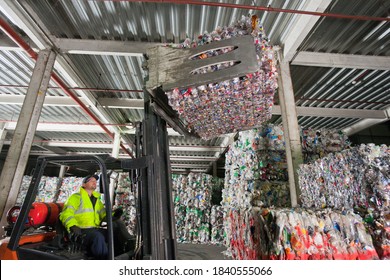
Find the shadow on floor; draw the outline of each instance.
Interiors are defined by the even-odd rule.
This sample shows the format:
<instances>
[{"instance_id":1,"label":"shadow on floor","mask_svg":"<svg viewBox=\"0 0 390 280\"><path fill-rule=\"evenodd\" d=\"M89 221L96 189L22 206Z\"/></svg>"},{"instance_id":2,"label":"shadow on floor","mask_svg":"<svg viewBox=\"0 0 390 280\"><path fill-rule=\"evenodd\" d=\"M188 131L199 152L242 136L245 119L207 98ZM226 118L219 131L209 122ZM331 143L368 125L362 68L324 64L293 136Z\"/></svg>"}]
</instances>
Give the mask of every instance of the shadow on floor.
<instances>
[{"instance_id":1,"label":"shadow on floor","mask_svg":"<svg viewBox=\"0 0 390 280\"><path fill-rule=\"evenodd\" d=\"M177 246L178 256L177 260L223 260L230 259L229 257L225 256L222 252L226 251L226 247L222 246L215 245L201 244L188 244L179 243Z\"/></svg>"}]
</instances>

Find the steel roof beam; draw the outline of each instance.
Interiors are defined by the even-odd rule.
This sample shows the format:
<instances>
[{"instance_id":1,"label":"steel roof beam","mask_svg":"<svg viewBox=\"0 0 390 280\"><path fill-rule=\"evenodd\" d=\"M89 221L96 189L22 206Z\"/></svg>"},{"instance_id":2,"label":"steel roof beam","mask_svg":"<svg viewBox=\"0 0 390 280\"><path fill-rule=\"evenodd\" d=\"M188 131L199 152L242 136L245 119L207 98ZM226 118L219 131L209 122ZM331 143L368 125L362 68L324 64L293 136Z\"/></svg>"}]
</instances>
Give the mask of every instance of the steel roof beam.
<instances>
[{"instance_id":1,"label":"steel roof beam","mask_svg":"<svg viewBox=\"0 0 390 280\"><path fill-rule=\"evenodd\" d=\"M176 156L178 155L172 156L171 154L170 159L172 161L179 161L183 162L190 161L190 162L199 161L205 162L206 161L214 161L218 159L217 157L213 157L195 156Z\"/></svg>"},{"instance_id":2,"label":"steel roof beam","mask_svg":"<svg viewBox=\"0 0 390 280\"><path fill-rule=\"evenodd\" d=\"M326 108L325 108L296 106L298 116L334 117L347 118L364 118L381 119L386 117L385 111L381 110L357 109ZM143 99L112 98L97 98L97 101L101 107L111 108L132 109L136 109L143 110L144 106ZM79 106L72 98L59 96L46 96L44 106L59 106L74 107ZM18 95L12 95L0 94L0 104L11 105L9 104L19 105L23 105L24 96ZM272 115L280 115L281 113L279 105L274 105L272 109ZM84 98L79 99L87 104Z\"/></svg>"},{"instance_id":3,"label":"steel roof beam","mask_svg":"<svg viewBox=\"0 0 390 280\"><path fill-rule=\"evenodd\" d=\"M342 131L348 136L352 135L361 131L372 126L382 123L386 121L390 120L390 107L387 107L384 111L386 115L385 114L385 118L379 119L374 119L370 118L364 119L348 127L343 129Z\"/></svg>"},{"instance_id":4,"label":"steel roof beam","mask_svg":"<svg viewBox=\"0 0 390 280\"><path fill-rule=\"evenodd\" d=\"M0 50L11 51L23 51L18 45L7 36L3 35L5 34L0 34ZM20 36L22 37L24 41L28 42L31 41L30 38L29 38L25 36ZM39 49L32 47L33 50L37 52L39 52Z\"/></svg>"},{"instance_id":5,"label":"steel roof beam","mask_svg":"<svg viewBox=\"0 0 390 280\"><path fill-rule=\"evenodd\" d=\"M175 168L197 168L195 167L202 168L206 168L208 165L208 163L202 163L204 164L200 163L186 164L179 163L181 164L177 163L178 164L174 163L171 163L171 167L173 168L177 167Z\"/></svg>"},{"instance_id":6,"label":"steel roof beam","mask_svg":"<svg viewBox=\"0 0 390 280\"><path fill-rule=\"evenodd\" d=\"M143 56L147 48L155 47L159 45L164 45L158 43L138 42L120 41L100 40L78 39L70 39L56 38L56 44L59 48L60 53L76 54L97 55L104 55L127 56Z\"/></svg>"},{"instance_id":7,"label":"steel roof beam","mask_svg":"<svg viewBox=\"0 0 390 280\"><path fill-rule=\"evenodd\" d=\"M311 107L296 106L297 115L300 116L328 117L339 118L366 118L381 119L386 117L386 112L383 110L356 109L327 108ZM272 109L272 115L281 115L280 106L274 105Z\"/></svg>"},{"instance_id":8,"label":"steel roof beam","mask_svg":"<svg viewBox=\"0 0 390 280\"><path fill-rule=\"evenodd\" d=\"M133 109L144 109L144 101L143 99L139 99L119 98L97 98L97 100L101 106L109 108L114 108Z\"/></svg>"},{"instance_id":9,"label":"steel roof beam","mask_svg":"<svg viewBox=\"0 0 390 280\"><path fill-rule=\"evenodd\" d=\"M105 133L102 128L98 125L94 124L70 123L38 123L36 131L55 132L61 132L84 133ZM7 125L4 129L7 131L15 130L16 125L16 121L7 121ZM135 134L135 130L130 127L131 126L129 123L129 130L124 128L126 125L121 126L125 129L122 130L127 134ZM171 128L167 128L169 136L181 136ZM106 126L117 126L117 124L106 124Z\"/></svg>"},{"instance_id":10,"label":"steel roof beam","mask_svg":"<svg viewBox=\"0 0 390 280\"><path fill-rule=\"evenodd\" d=\"M46 96L44 104L44 106L50 106L69 107L74 107L79 106L72 98L63 96ZM0 104L9 105L22 105L25 98L25 96L23 95L0 94ZM85 99L83 98L79 98L82 102L86 103Z\"/></svg>"},{"instance_id":11,"label":"steel roof beam","mask_svg":"<svg viewBox=\"0 0 390 280\"><path fill-rule=\"evenodd\" d=\"M291 63L292 65L309 66L320 67L343 68L363 69L380 70L390 70L390 56L378 56L358 55L340 54L330 53L310 52L304 51L298 53Z\"/></svg>"},{"instance_id":12,"label":"steel roof beam","mask_svg":"<svg viewBox=\"0 0 390 280\"><path fill-rule=\"evenodd\" d=\"M93 124L76 124L47 123L38 123L38 125L36 131L55 132L63 132L84 133L105 133L101 127L97 125ZM14 122L8 122L6 130L11 131L15 129L15 127L16 123Z\"/></svg>"},{"instance_id":13,"label":"steel roof beam","mask_svg":"<svg viewBox=\"0 0 390 280\"><path fill-rule=\"evenodd\" d=\"M223 150L227 147L217 146L169 146L169 150L172 151L187 151L206 152L218 152L225 151Z\"/></svg>"},{"instance_id":14,"label":"steel roof beam","mask_svg":"<svg viewBox=\"0 0 390 280\"><path fill-rule=\"evenodd\" d=\"M196 173L202 173L206 172L206 169L202 168L190 168L190 171ZM188 173L188 169L180 168L172 168L171 167L172 171L176 172L180 172L186 174Z\"/></svg>"},{"instance_id":15,"label":"steel roof beam","mask_svg":"<svg viewBox=\"0 0 390 280\"><path fill-rule=\"evenodd\" d=\"M36 140L32 143L35 145L41 146L50 150L50 147L54 147L73 148L84 148L105 149L109 149L111 150L113 146L113 143L111 142L104 143L100 142L94 142L90 141L88 142L60 141L56 141L46 140L42 141L38 140ZM12 142L10 141L5 141L4 145L8 145Z\"/></svg>"},{"instance_id":16,"label":"steel roof beam","mask_svg":"<svg viewBox=\"0 0 390 280\"><path fill-rule=\"evenodd\" d=\"M48 150L46 151L34 151L34 150L30 152L30 155L52 155L56 154L55 150L53 149L60 149L64 151L64 150L58 147L50 146L50 150L49 151L49 147L45 147L44 145L36 145L44 148ZM93 155L102 154L108 154L109 152L110 151L104 152L97 152L93 151L89 152L83 151L85 152L72 152L66 151L67 154L90 154L88 155L95 154ZM192 156L193 157L187 156L185 157L188 158L192 158L194 162L195 161L209 161L208 157ZM129 159L130 157L129 155L124 153L120 153L118 157L118 158L123 159ZM170 156L170 160L174 160L178 157L176 156ZM6 141L5 145L9 145L10 141ZM181 162L185 163L185 160ZM176 159L177 162L179 160ZM62 153L63 154L66 152Z\"/></svg>"},{"instance_id":17,"label":"steel roof beam","mask_svg":"<svg viewBox=\"0 0 390 280\"><path fill-rule=\"evenodd\" d=\"M38 146L52 153L57 154L67 154L67 151L59 147L49 147L45 145L45 140L41 137L35 135L34 137L33 144L34 146Z\"/></svg>"},{"instance_id":18,"label":"steel roof beam","mask_svg":"<svg viewBox=\"0 0 390 280\"><path fill-rule=\"evenodd\" d=\"M112 108L135 109L144 109L144 99L115 98L97 98L97 105L100 105L102 107ZM74 107L78 107L79 106L72 98L65 96L46 96L44 106ZM7 105L11 104L16 105L22 105L25 97L24 95L18 95L0 94L0 104L4 104ZM80 100L87 105L89 104L85 97L79 97Z\"/></svg>"},{"instance_id":19,"label":"steel roof beam","mask_svg":"<svg viewBox=\"0 0 390 280\"><path fill-rule=\"evenodd\" d=\"M33 145L41 145L45 147L52 147L75 148L82 148L105 149L112 149L113 143L111 139L107 139L107 142L82 141L57 141L53 140L35 141ZM212 146L169 146L169 150L172 151L209 152L214 152L220 150L226 147ZM8 145L12 142L8 140L9 141L4 141L4 145Z\"/></svg>"}]
</instances>

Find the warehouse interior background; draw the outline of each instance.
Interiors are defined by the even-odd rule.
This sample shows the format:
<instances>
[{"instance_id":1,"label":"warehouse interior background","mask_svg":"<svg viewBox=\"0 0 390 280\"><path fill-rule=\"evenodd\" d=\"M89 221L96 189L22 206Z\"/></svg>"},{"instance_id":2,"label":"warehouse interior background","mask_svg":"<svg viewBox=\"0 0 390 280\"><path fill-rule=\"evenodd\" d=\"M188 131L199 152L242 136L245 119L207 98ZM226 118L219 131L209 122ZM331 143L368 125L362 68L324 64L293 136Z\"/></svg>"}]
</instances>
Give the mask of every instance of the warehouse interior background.
<instances>
[{"instance_id":1,"label":"warehouse interior background","mask_svg":"<svg viewBox=\"0 0 390 280\"><path fill-rule=\"evenodd\" d=\"M143 118L145 75L143 68L145 50L160 45L181 43L187 38L195 39L200 34L213 31L218 27L231 25L243 16L256 15L262 24L271 45L280 47L283 59L289 65L298 120L300 127L319 129L324 128L341 130L348 136L353 144L365 143L390 144L390 0L317 0L284 1L280 0L162 1L146 1L118 0L113 1L61 0L0 0L0 172L5 163L18 122L38 55L43 50L51 50L56 56L51 78L28 156L25 174L32 174L37 156L43 155L111 154L115 145L115 135L120 138L119 158L130 158L134 155L135 127ZM236 132L207 140L184 136L168 126L171 173L203 172L224 178L225 156L229 146L238 137ZM278 95L276 94L270 124L282 124ZM68 175L83 176L86 172L82 168L68 170ZM59 175L56 168L49 176Z\"/></svg>"},{"instance_id":2,"label":"warehouse interior background","mask_svg":"<svg viewBox=\"0 0 390 280\"><path fill-rule=\"evenodd\" d=\"M367 142L388 143L389 135L389 56L389 13L390 3L386 1L279 1L221 1L213 6L201 1L149 1L1 1L1 19L36 53L43 49L53 49L57 54L54 71L65 85L88 109L89 115L52 79L49 85L30 153L31 158L40 155L86 153L95 154L112 152L113 139L89 116L94 115L111 133L120 133L124 145L131 153L134 136L134 125L142 120L144 75L142 68L143 54L146 48L159 44L183 42L186 37L195 38L200 34L213 31L219 26L229 26L244 15L253 14L258 16L272 45L283 47L284 59L289 60L299 125L309 128L333 128L344 130L356 142ZM2 145L0 162L3 163L12 138L35 63L29 52L18 46L2 27L0 49L0 121ZM224 167L223 155L235 135L227 135L208 140L184 137L169 129L169 141L172 172L213 172L213 164L217 164L218 175L223 177ZM270 122L281 124L281 118L277 111ZM318 13L305 15L293 11L312 11ZM122 148L119 157L130 157ZM271 8L268 10L256 10L251 6ZM278 101L275 95L275 106Z\"/></svg>"}]
</instances>

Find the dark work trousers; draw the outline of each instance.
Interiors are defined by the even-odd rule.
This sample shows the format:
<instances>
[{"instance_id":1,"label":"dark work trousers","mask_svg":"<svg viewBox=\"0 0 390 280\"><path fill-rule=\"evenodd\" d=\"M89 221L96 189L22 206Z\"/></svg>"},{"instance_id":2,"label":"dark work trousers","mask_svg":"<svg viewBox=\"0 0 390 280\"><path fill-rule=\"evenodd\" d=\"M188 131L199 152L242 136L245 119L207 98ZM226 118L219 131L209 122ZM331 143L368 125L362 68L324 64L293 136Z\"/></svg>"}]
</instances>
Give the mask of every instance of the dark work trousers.
<instances>
[{"instance_id":1,"label":"dark work trousers","mask_svg":"<svg viewBox=\"0 0 390 280\"><path fill-rule=\"evenodd\" d=\"M107 232L106 229L100 228L91 228L89 229L83 229L82 231L84 235L85 233L84 241L85 242L83 242L87 249L88 254L92 257L96 259L107 259L108 255L108 247L106 241Z\"/></svg>"},{"instance_id":2,"label":"dark work trousers","mask_svg":"<svg viewBox=\"0 0 390 280\"><path fill-rule=\"evenodd\" d=\"M129 233L123 220L119 219L115 219L117 220L113 220L113 225L114 245L114 249L115 255L118 255L126 252L128 248L126 247L127 243L131 238L131 236Z\"/></svg>"},{"instance_id":3,"label":"dark work trousers","mask_svg":"<svg viewBox=\"0 0 390 280\"><path fill-rule=\"evenodd\" d=\"M85 236L83 242L90 256L96 259L107 259L108 255L108 250L107 241L108 239L107 230L103 228L92 228L88 229L82 229L82 231ZM131 236L127 230L124 222L120 219L113 221L113 227L114 247L115 255L122 253L124 253L124 247L129 239L130 240Z\"/></svg>"}]
</instances>

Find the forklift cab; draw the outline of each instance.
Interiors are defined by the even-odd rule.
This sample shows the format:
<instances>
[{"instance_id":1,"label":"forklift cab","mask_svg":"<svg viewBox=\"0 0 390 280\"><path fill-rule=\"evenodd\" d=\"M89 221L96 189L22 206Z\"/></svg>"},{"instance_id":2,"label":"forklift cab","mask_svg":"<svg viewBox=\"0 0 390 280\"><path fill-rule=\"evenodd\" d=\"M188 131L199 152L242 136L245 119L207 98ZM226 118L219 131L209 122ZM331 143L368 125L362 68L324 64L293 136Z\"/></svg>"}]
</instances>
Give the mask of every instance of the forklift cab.
<instances>
[{"instance_id":1,"label":"forklift cab","mask_svg":"<svg viewBox=\"0 0 390 280\"><path fill-rule=\"evenodd\" d=\"M151 228L146 223L141 221L143 215L148 214L148 203L140 201L145 193L141 188L147 186L147 180L153 180L150 166L152 162L149 156L137 159L120 161L108 156L76 155L78 156L42 156L38 158L28 190L23 203L21 207L13 207L8 213L8 225L6 229L7 237L0 241L0 259L41 260L65 260L90 259L80 241L70 236L59 220L59 215L64 203L49 202L45 203L35 202L38 192L40 182L46 166L52 164L69 166L74 165L86 167L90 171L95 170L101 173L99 180L100 193L103 193L107 217L105 227L107 231L108 259L139 259L150 258L144 249L142 244L150 244L149 239L142 231L142 227ZM139 191L136 208L137 212L137 223L133 246L125 252L119 252L115 249L113 230L112 210L113 202L111 201L108 175L112 174L111 170L126 170Z\"/></svg>"}]
</instances>

